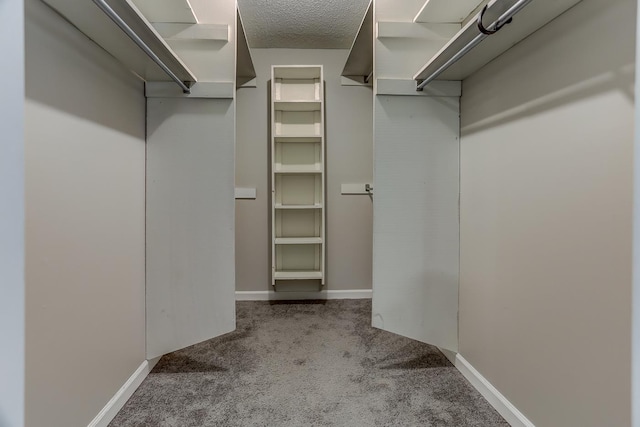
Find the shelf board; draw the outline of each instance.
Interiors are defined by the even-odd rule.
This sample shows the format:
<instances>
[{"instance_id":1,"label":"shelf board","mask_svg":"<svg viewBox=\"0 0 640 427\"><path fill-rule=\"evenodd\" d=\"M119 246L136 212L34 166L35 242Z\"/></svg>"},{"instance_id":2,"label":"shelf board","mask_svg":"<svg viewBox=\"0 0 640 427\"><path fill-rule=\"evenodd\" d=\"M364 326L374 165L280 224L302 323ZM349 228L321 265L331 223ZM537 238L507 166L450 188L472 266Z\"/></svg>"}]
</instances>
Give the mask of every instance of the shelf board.
<instances>
[{"instance_id":1,"label":"shelf board","mask_svg":"<svg viewBox=\"0 0 640 427\"><path fill-rule=\"evenodd\" d=\"M302 139L315 138L319 141L322 135L305 133L299 134L295 134L291 133L293 134L278 134L274 135L274 138L276 138L276 142L278 142L278 139L288 138L289 139Z\"/></svg>"},{"instance_id":2,"label":"shelf board","mask_svg":"<svg viewBox=\"0 0 640 427\"><path fill-rule=\"evenodd\" d=\"M358 76L367 77L373 72L373 12L372 1L368 6L356 36L352 44L348 58L341 74L343 76Z\"/></svg>"},{"instance_id":3,"label":"shelf board","mask_svg":"<svg viewBox=\"0 0 640 427\"><path fill-rule=\"evenodd\" d=\"M311 245L322 244L322 238L318 237L297 237L293 238L275 238L275 244L278 245Z\"/></svg>"},{"instance_id":4,"label":"shelf board","mask_svg":"<svg viewBox=\"0 0 640 427\"><path fill-rule=\"evenodd\" d=\"M276 203L274 206L276 210L292 210L311 209L322 209L322 204L304 205L284 205Z\"/></svg>"},{"instance_id":5,"label":"shelf board","mask_svg":"<svg viewBox=\"0 0 640 427\"><path fill-rule=\"evenodd\" d=\"M554 1L533 1L515 16L512 23L504 26L500 31L486 39L438 76L437 80L463 80L523 39L537 30L582 0L556 0ZM415 74L414 80L423 80L444 64L474 38L479 32L475 19L470 19L468 23L435 55ZM484 21L488 23L492 22L514 4L514 0L491 0Z\"/></svg>"},{"instance_id":6,"label":"shelf board","mask_svg":"<svg viewBox=\"0 0 640 427\"><path fill-rule=\"evenodd\" d=\"M274 101L274 109L278 111L320 111L322 107L321 101L315 100L312 101L308 100L293 100L289 101Z\"/></svg>"},{"instance_id":7,"label":"shelf board","mask_svg":"<svg viewBox=\"0 0 640 427\"><path fill-rule=\"evenodd\" d=\"M236 87L239 87L255 78L256 74L250 51L246 37L244 27L239 9L237 9L237 49L236 72Z\"/></svg>"},{"instance_id":8,"label":"shelf board","mask_svg":"<svg viewBox=\"0 0 640 427\"><path fill-rule=\"evenodd\" d=\"M171 81L170 77L141 50L119 27L91 1L63 0L43 0L50 6L71 23L89 38L117 59L128 69L132 71L146 81ZM196 78L165 41L152 26L131 0L108 3L115 11L153 51L182 81L195 82Z\"/></svg>"},{"instance_id":9,"label":"shelf board","mask_svg":"<svg viewBox=\"0 0 640 427\"><path fill-rule=\"evenodd\" d=\"M285 166L283 167L274 169L274 173L279 174L321 174L323 171L315 166Z\"/></svg>"},{"instance_id":10,"label":"shelf board","mask_svg":"<svg viewBox=\"0 0 640 427\"><path fill-rule=\"evenodd\" d=\"M480 0L458 0L454 1L448 0L426 0L424 5L413 20L417 23L436 23L440 22L451 23L460 23L483 2Z\"/></svg>"},{"instance_id":11,"label":"shelf board","mask_svg":"<svg viewBox=\"0 0 640 427\"><path fill-rule=\"evenodd\" d=\"M317 279L319 280L323 278L323 273L320 271L276 271L274 274L274 278L277 280L308 280Z\"/></svg>"},{"instance_id":12,"label":"shelf board","mask_svg":"<svg viewBox=\"0 0 640 427\"><path fill-rule=\"evenodd\" d=\"M284 136L278 135L274 137L276 143L281 142L312 142L317 143L321 142L321 136Z\"/></svg>"},{"instance_id":13,"label":"shelf board","mask_svg":"<svg viewBox=\"0 0 640 427\"><path fill-rule=\"evenodd\" d=\"M134 3L150 22L176 23L197 24L198 20L188 0L133 0Z\"/></svg>"}]
</instances>

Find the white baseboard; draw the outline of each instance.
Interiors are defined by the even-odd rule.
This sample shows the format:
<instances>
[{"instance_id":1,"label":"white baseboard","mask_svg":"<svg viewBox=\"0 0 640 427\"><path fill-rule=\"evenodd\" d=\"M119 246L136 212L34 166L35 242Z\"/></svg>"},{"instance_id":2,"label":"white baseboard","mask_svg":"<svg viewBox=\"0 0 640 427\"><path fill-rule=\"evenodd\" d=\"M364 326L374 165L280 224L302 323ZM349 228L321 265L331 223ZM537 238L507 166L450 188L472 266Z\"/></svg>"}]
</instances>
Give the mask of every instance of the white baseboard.
<instances>
[{"instance_id":1,"label":"white baseboard","mask_svg":"<svg viewBox=\"0 0 640 427\"><path fill-rule=\"evenodd\" d=\"M343 299L372 299L372 289L357 289L355 290L331 290L316 292L295 292L255 291L236 291L236 301L268 301L272 300L276 301L281 300L320 300Z\"/></svg>"},{"instance_id":2,"label":"white baseboard","mask_svg":"<svg viewBox=\"0 0 640 427\"><path fill-rule=\"evenodd\" d=\"M160 358L156 358L151 360L145 360L136 370L96 416L88 425L88 427L107 427L109 423L113 420L118 413L158 362Z\"/></svg>"},{"instance_id":3,"label":"white baseboard","mask_svg":"<svg viewBox=\"0 0 640 427\"><path fill-rule=\"evenodd\" d=\"M503 395L462 356L452 352L441 349L445 355L463 375L512 427L535 427L533 423L529 420Z\"/></svg>"}]
</instances>

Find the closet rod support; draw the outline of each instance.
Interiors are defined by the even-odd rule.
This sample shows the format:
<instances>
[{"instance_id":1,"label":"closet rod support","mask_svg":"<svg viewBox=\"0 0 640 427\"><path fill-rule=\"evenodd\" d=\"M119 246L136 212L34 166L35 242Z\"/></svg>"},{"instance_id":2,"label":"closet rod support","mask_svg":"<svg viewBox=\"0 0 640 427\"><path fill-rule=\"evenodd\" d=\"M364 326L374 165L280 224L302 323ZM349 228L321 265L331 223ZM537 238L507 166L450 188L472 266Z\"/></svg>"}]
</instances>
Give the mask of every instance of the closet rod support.
<instances>
[{"instance_id":1,"label":"closet rod support","mask_svg":"<svg viewBox=\"0 0 640 427\"><path fill-rule=\"evenodd\" d=\"M371 79L373 75L373 69L370 74L366 76L365 75L364 82L365 83L369 83L369 82Z\"/></svg>"},{"instance_id":2,"label":"closet rod support","mask_svg":"<svg viewBox=\"0 0 640 427\"><path fill-rule=\"evenodd\" d=\"M443 72L465 55L491 34L495 33L507 23L511 22L513 16L522 10L526 6L533 0L520 0L515 3L501 15L490 25L486 27L482 26L488 31L484 32L480 32L465 46L425 79L418 82L416 90L421 92L424 88L424 87L434 80ZM478 15L479 23L486 10L486 6Z\"/></svg>"},{"instance_id":3,"label":"closet rod support","mask_svg":"<svg viewBox=\"0 0 640 427\"><path fill-rule=\"evenodd\" d=\"M185 82L181 81L175 74L130 27L106 2L105 0L92 0L96 5L142 50L173 80L182 88L183 92L187 94L190 93L190 89Z\"/></svg>"}]
</instances>

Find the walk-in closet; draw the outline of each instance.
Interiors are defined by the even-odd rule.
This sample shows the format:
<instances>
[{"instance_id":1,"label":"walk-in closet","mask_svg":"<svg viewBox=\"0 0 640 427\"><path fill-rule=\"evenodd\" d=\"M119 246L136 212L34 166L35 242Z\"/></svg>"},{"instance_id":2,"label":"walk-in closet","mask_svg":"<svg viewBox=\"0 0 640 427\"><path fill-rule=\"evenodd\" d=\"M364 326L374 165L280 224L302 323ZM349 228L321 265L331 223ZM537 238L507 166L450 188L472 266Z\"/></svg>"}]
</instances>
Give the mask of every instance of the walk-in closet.
<instances>
[{"instance_id":1,"label":"walk-in closet","mask_svg":"<svg viewBox=\"0 0 640 427\"><path fill-rule=\"evenodd\" d=\"M0 135L0 427L37 427L391 425L561 427L640 426L640 312L638 178L636 90L637 0L351 0L14 0L0 3L0 49L3 53Z\"/></svg>"}]
</instances>

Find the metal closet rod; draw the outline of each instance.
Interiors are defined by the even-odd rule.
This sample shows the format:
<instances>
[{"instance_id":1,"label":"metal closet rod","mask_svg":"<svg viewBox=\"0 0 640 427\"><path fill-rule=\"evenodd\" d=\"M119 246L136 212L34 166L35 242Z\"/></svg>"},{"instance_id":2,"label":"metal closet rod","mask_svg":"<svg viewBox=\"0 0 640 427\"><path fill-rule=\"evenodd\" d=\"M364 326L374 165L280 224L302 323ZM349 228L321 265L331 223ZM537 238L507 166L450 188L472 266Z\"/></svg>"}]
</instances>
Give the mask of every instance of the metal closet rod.
<instances>
[{"instance_id":1,"label":"metal closet rod","mask_svg":"<svg viewBox=\"0 0 640 427\"><path fill-rule=\"evenodd\" d=\"M181 80L174 73L153 51L131 28L106 2L105 0L92 0L117 26L130 37L133 42L139 47L173 80L181 87L184 93L190 93L190 88Z\"/></svg>"},{"instance_id":2,"label":"metal closet rod","mask_svg":"<svg viewBox=\"0 0 640 427\"><path fill-rule=\"evenodd\" d=\"M520 0L515 3L495 21L487 27L482 26L482 17L486 11L487 5L477 17L479 31L485 30L485 32L481 32L458 52L430 75L417 85L417 91L422 91L424 87L437 78L444 71L460 59L475 47L483 40L492 34L496 32L505 25L510 22L514 16L533 0Z\"/></svg>"}]
</instances>

